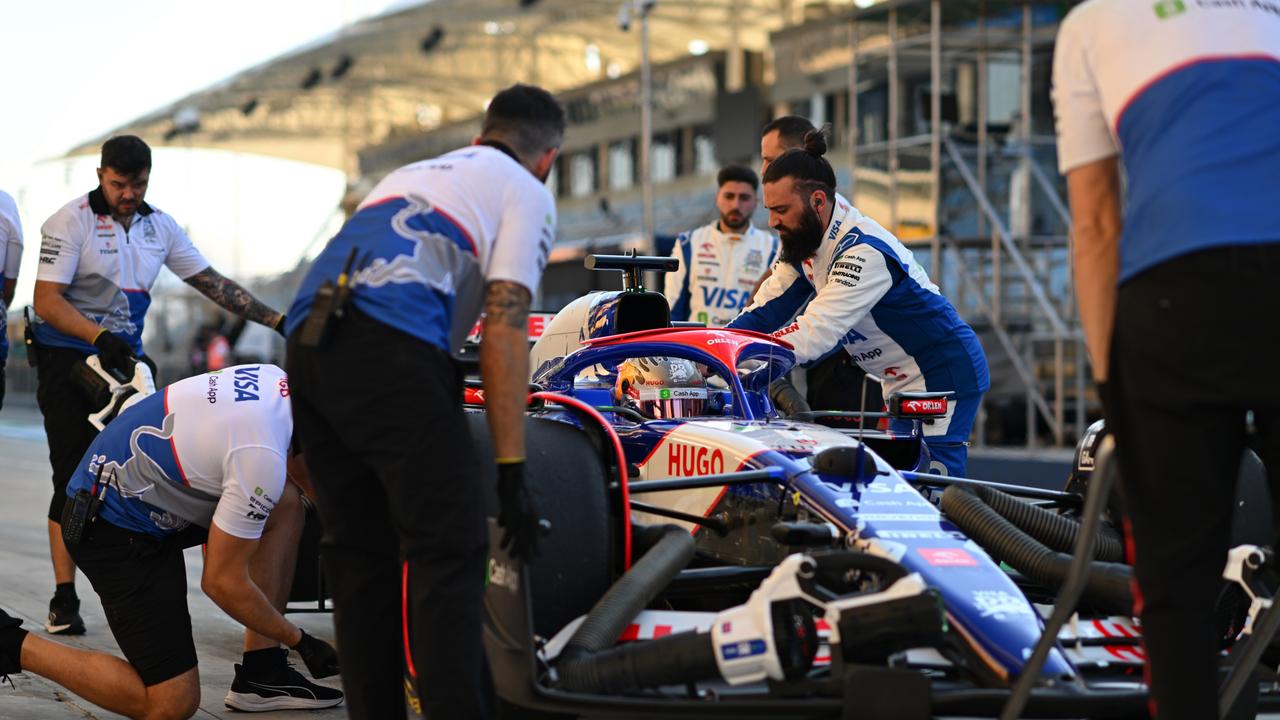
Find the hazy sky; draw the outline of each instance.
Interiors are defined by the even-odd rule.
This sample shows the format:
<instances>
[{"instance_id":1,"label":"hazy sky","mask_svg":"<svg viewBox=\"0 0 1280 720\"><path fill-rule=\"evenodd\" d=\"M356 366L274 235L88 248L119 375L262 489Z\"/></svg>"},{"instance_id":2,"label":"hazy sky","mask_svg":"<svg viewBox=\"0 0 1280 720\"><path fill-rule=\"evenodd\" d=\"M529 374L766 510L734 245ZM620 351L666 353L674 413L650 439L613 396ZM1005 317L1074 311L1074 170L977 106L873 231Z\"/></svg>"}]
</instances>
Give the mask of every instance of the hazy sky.
<instances>
[{"instance_id":1,"label":"hazy sky","mask_svg":"<svg viewBox=\"0 0 1280 720\"><path fill-rule=\"evenodd\" d=\"M0 165L0 188L18 198L26 242L17 306L29 299L42 222L58 207L96 185L93 159L67 162L56 159L73 146L234 74L339 29L342 25L412 0L222 0L214 4L183 0L125 0L113 3L87 0L0 0ZM323 225L344 189L341 172L293 163L220 152L157 150L148 200L174 215L218 268L248 276L288 268Z\"/></svg>"}]
</instances>

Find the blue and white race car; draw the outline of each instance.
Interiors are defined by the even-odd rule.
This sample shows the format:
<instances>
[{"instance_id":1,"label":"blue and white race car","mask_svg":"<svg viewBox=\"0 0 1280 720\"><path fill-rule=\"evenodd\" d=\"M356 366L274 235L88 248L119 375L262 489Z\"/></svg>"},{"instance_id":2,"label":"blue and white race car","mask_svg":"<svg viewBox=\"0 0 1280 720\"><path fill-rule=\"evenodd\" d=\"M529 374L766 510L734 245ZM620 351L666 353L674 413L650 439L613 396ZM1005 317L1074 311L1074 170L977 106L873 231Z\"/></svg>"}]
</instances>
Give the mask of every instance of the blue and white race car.
<instances>
[{"instance_id":1,"label":"blue and white race car","mask_svg":"<svg viewBox=\"0 0 1280 720\"><path fill-rule=\"evenodd\" d=\"M537 711L561 717L920 717L997 714L1036 644L1071 559L1081 495L932 475L920 425L946 412L946 394L894 396L886 413L817 413L781 418L768 397L769 384L789 371L796 360L787 343L759 333L671 325L663 296L639 289L640 269L661 269L663 258L594 258L596 268L628 271L630 289L581 297L550 320L532 350L528 480L551 526L539 559L525 567L494 547L488 570L486 645L499 694L511 718ZM1142 650L1119 535L1101 531L1079 615L1064 628L1042 668L1026 717L1131 717L1145 713ZM1247 602L1226 608L1223 632L1228 643L1240 632ZM485 444L482 389L468 389L478 443ZM917 429L905 436L880 429L886 417L911 419Z\"/></svg>"}]
</instances>

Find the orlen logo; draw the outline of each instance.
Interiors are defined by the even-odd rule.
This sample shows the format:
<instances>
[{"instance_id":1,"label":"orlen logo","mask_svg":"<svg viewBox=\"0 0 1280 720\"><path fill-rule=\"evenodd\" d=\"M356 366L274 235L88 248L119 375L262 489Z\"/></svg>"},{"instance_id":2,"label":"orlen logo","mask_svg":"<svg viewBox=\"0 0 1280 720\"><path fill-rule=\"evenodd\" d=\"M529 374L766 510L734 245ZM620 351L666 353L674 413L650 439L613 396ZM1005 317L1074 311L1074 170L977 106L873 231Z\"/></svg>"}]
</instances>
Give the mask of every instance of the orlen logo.
<instances>
[{"instance_id":1,"label":"orlen logo","mask_svg":"<svg viewBox=\"0 0 1280 720\"><path fill-rule=\"evenodd\" d=\"M688 477L697 475L716 474L724 472L724 457L721 449L711 449L704 447L670 443L668 447L668 474L674 477Z\"/></svg>"},{"instance_id":2,"label":"orlen logo","mask_svg":"<svg viewBox=\"0 0 1280 720\"><path fill-rule=\"evenodd\" d=\"M947 402L945 398L935 398L931 399L918 399L904 400L901 405L901 412L904 414L945 414L947 410Z\"/></svg>"},{"instance_id":3,"label":"orlen logo","mask_svg":"<svg viewBox=\"0 0 1280 720\"><path fill-rule=\"evenodd\" d=\"M710 346L720 344L732 344L736 342L736 340L732 338L714 337L707 340L706 344Z\"/></svg>"}]
</instances>

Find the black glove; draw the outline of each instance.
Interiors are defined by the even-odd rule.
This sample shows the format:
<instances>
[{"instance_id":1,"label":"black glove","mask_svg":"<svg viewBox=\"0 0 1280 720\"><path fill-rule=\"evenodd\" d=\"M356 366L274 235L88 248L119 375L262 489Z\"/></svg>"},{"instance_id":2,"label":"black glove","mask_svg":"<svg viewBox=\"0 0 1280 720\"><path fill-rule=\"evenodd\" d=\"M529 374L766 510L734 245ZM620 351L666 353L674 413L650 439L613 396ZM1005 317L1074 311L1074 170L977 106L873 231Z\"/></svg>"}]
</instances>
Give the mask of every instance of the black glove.
<instances>
[{"instance_id":1,"label":"black glove","mask_svg":"<svg viewBox=\"0 0 1280 720\"><path fill-rule=\"evenodd\" d=\"M285 329L286 323L286 315L281 313L278 320L271 328L282 336L280 337L287 337Z\"/></svg>"},{"instance_id":2,"label":"black glove","mask_svg":"<svg viewBox=\"0 0 1280 720\"><path fill-rule=\"evenodd\" d=\"M300 629L301 639L292 647L301 657L314 679L319 679L338 674L339 670L338 658L335 648L327 642L309 635L305 630Z\"/></svg>"},{"instance_id":3,"label":"black glove","mask_svg":"<svg viewBox=\"0 0 1280 720\"><path fill-rule=\"evenodd\" d=\"M95 338L93 343L97 350L102 367L109 372L114 372L127 380L132 378L136 360L133 349L127 342L114 334L104 329Z\"/></svg>"},{"instance_id":4,"label":"black glove","mask_svg":"<svg viewBox=\"0 0 1280 720\"><path fill-rule=\"evenodd\" d=\"M508 550L512 557L527 562L537 557L539 536L550 526L547 522L538 518L533 499L524 481L524 460L515 462L499 463L497 467L498 473L498 493L500 508L498 523L504 530L500 544L501 549Z\"/></svg>"}]
</instances>

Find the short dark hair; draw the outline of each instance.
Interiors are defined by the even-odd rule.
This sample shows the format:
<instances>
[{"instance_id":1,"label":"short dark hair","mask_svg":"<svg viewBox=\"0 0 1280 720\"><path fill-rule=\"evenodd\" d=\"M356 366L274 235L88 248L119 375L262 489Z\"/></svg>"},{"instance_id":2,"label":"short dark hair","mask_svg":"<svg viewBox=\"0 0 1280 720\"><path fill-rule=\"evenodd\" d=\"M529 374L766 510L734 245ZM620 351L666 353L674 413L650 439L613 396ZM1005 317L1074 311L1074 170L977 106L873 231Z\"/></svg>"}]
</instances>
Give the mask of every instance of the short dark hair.
<instances>
[{"instance_id":1,"label":"short dark hair","mask_svg":"<svg viewBox=\"0 0 1280 720\"><path fill-rule=\"evenodd\" d=\"M566 126L565 111L558 101L546 90L540 87L517 83L497 93L490 102L484 116L481 132L482 138L502 141L510 146L523 159L536 156L549 149L559 148L562 143Z\"/></svg>"},{"instance_id":2,"label":"short dark hair","mask_svg":"<svg viewBox=\"0 0 1280 720\"><path fill-rule=\"evenodd\" d=\"M835 195L836 180L834 171L830 164L823 156L827 150L827 145L824 135L825 125L823 129L814 129L803 135L802 146L786 151L770 164L765 173L763 181L767 184L775 182L787 177L794 178L797 188L801 193L808 194L815 190L822 190L829 200Z\"/></svg>"},{"instance_id":3,"label":"short dark hair","mask_svg":"<svg viewBox=\"0 0 1280 720\"><path fill-rule=\"evenodd\" d=\"M815 126L806 118L793 115L788 115L777 118L765 125L761 133L761 138L775 131L779 132L779 140L789 148L802 147L806 134L815 130Z\"/></svg>"},{"instance_id":4,"label":"short dark hair","mask_svg":"<svg viewBox=\"0 0 1280 720\"><path fill-rule=\"evenodd\" d=\"M754 190L758 190L759 182L757 174L750 168L740 165L729 165L720 170L717 177L717 186L718 188L729 182L740 182L750 185Z\"/></svg>"},{"instance_id":5,"label":"short dark hair","mask_svg":"<svg viewBox=\"0 0 1280 720\"><path fill-rule=\"evenodd\" d=\"M131 135L123 135L110 138L102 145L100 167L112 169L124 176L133 176L143 171L150 170L152 162L150 148L141 138Z\"/></svg>"}]
</instances>

